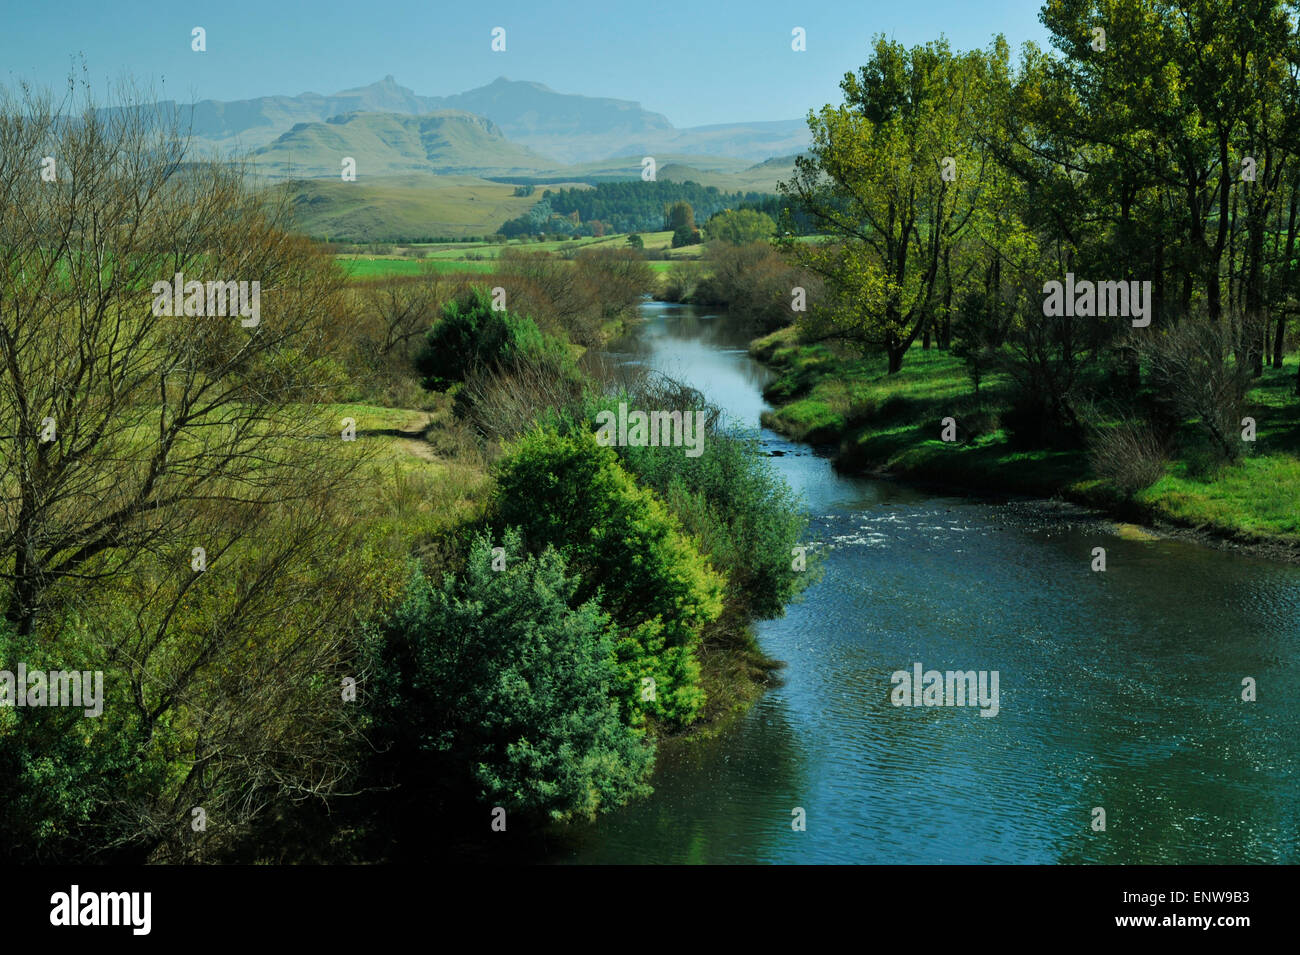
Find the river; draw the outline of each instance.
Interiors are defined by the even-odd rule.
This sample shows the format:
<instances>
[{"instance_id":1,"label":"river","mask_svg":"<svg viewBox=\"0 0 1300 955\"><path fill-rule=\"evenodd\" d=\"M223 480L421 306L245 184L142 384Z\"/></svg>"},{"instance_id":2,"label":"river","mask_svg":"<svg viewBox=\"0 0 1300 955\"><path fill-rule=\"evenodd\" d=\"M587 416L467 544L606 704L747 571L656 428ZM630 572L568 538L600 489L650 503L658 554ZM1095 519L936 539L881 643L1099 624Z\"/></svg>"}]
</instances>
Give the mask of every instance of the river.
<instances>
[{"instance_id":1,"label":"river","mask_svg":"<svg viewBox=\"0 0 1300 955\"><path fill-rule=\"evenodd\" d=\"M655 772L653 796L567 833L551 861L589 863L1215 863L1300 861L1300 708L1295 691L1300 642L1300 568L1174 540L1146 541L1117 536L1085 512L1046 503L969 501L834 472L827 458L762 429L761 444L809 509L809 542L825 554L823 575L780 619L755 625L764 652L785 663L780 684L714 739L666 749ZM622 361L643 362L694 385L738 424L757 429L769 372L746 354L751 333L723 313L646 302L643 323L611 352ZM1000 712L988 719L975 707L890 705L891 674L920 662L926 670L998 671ZM1092 547L1107 548L1107 572L1090 570ZM1242 701L1243 678L1257 682L1258 701ZM1105 809L1105 831L1094 831L1095 808ZM806 829L792 828L795 808L804 810Z\"/></svg>"}]
</instances>

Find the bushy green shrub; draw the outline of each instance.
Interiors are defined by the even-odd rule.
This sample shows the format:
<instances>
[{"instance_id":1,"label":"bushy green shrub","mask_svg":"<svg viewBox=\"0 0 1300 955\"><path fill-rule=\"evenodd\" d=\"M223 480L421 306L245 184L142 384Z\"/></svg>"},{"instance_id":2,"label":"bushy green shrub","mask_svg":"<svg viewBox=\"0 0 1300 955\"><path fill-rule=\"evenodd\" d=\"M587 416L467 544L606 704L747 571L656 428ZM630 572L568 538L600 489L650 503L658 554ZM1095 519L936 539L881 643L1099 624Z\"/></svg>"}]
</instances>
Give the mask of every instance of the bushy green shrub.
<instances>
[{"instance_id":1,"label":"bushy green shrub","mask_svg":"<svg viewBox=\"0 0 1300 955\"><path fill-rule=\"evenodd\" d=\"M466 294L450 302L444 307L442 317L430 329L416 359L417 370L423 375L425 388L443 390L460 381L473 369L484 366L507 366L524 356L555 348L557 344L546 339L533 320L504 310L493 310L491 297L484 288L474 287Z\"/></svg>"},{"instance_id":2,"label":"bushy green shrub","mask_svg":"<svg viewBox=\"0 0 1300 955\"><path fill-rule=\"evenodd\" d=\"M484 804L557 820L592 816L647 790L643 781L651 765L653 750L622 719L611 691L616 677L610 621L593 600L576 600L577 580L567 575L564 559L551 547L535 555L524 555L517 531L504 532L505 569L493 569L492 539L485 533L474 538L463 576L447 575L439 586L420 573L413 576L406 597L383 627L382 657L375 674L379 686L390 688L378 703L377 725L383 735L415 734L415 747L438 763L441 777L467 781Z\"/></svg>"},{"instance_id":3,"label":"bushy green shrub","mask_svg":"<svg viewBox=\"0 0 1300 955\"><path fill-rule=\"evenodd\" d=\"M647 715L669 724L683 725L696 718L704 702L695 653L701 628L720 615L725 578L714 570L653 491L638 486L609 448L599 446L592 433L559 434L537 430L520 440L500 465L496 505L499 525L520 527L529 552L536 554L549 545L558 548L581 579L577 599L597 598L619 627L617 650L625 715L635 725ZM652 684L653 694L642 692Z\"/></svg>"},{"instance_id":4,"label":"bushy green shrub","mask_svg":"<svg viewBox=\"0 0 1300 955\"><path fill-rule=\"evenodd\" d=\"M146 732L139 710L131 704L119 671L104 672L99 716L86 716L86 707L48 706L32 707L0 706L0 777L4 780L0 802L0 857L23 862L111 860L110 848L139 850L136 819L123 809L148 799L148 794L166 788L166 754L171 736L167 724L157 726L155 735ZM53 647L33 637L18 637L4 619L0 617L0 669L16 673L21 662L30 671L92 671L106 668L101 654L71 631Z\"/></svg>"},{"instance_id":5,"label":"bushy green shrub","mask_svg":"<svg viewBox=\"0 0 1300 955\"><path fill-rule=\"evenodd\" d=\"M711 564L726 574L728 604L759 620L783 616L785 605L808 579L808 572L793 570L793 549L801 543L807 523L797 498L749 436L716 429L707 433L700 456L690 458L678 447L627 446L616 449L622 463L644 485L654 490L674 513L686 531L696 537ZM602 398L595 408L615 410L625 396Z\"/></svg>"},{"instance_id":6,"label":"bushy green shrub","mask_svg":"<svg viewBox=\"0 0 1300 955\"><path fill-rule=\"evenodd\" d=\"M747 243L767 240L776 233L777 227L772 218L764 213L750 209L720 211L709 219L705 229L708 240L725 242L732 245L742 245Z\"/></svg>"}]
</instances>

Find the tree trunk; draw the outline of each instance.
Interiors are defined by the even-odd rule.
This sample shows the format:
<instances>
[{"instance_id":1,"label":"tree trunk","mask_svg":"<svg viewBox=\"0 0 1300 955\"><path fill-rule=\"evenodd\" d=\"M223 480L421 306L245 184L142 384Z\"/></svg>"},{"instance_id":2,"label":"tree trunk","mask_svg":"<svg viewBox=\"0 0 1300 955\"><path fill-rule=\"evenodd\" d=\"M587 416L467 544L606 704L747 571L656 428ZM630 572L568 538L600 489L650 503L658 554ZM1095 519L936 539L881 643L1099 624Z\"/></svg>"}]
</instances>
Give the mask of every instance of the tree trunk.
<instances>
[{"instance_id":1,"label":"tree trunk","mask_svg":"<svg viewBox=\"0 0 1300 955\"><path fill-rule=\"evenodd\" d=\"M1276 326L1274 334L1272 357L1272 367L1277 370L1283 367L1283 353L1285 341L1286 315L1285 311L1278 311L1276 315Z\"/></svg>"},{"instance_id":2,"label":"tree trunk","mask_svg":"<svg viewBox=\"0 0 1300 955\"><path fill-rule=\"evenodd\" d=\"M1293 184L1292 189L1284 259L1286 272L1290 271L1290 264L1295 251L1297 232L1297 215L1300 210L1300 178ZM1285 344L1286 310L1278 308L1273 358L1273 368L1282 369ZM1300 378L1297 380L1297 394L1300 394Z\"/></svg>"}]
</instances>

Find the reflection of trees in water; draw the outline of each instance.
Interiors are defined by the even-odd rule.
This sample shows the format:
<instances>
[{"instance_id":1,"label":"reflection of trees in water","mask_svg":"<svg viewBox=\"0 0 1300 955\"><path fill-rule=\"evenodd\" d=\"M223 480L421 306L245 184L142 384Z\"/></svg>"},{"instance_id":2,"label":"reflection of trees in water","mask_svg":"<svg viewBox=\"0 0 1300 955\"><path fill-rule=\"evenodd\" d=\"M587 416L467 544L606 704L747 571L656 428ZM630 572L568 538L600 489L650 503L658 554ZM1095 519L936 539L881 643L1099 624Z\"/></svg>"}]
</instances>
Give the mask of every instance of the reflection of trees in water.
<instances>
[{"instance_id":1,"label":"reflection of trees in water","mask_svg":"<svg viewBox=\"0 0 1300 955\"><path fill-rule=\"evenodd\" d=\"M742 386L739 391L759 395L774 375L772 371L747 356L748 344L762 331L751 323L737 320L723 310L705 310L693 306L645 303L640 314L648 320L634 327L629 334L611 343L601 358L612 368L599 379L612 382L635 394L640 393L640 377L657 368L666 379L698 383L706 390L711 401L729 408L728 391L735 391L732 381ZM746 427L757 427L757 410L747 409L739 423Z\"/></svg>"},{"instance_id":2,"label":"reflection of trees in water","mask_svg":"<svg viewBox=\"0 0 1300 955\"><path fill-rule=\"evenodd\" d=\"M673 338L724 348L747 348L750 342L764 332L756 323L735 319L724 311L699 309L691 306L679 306L680 311L666 313L674 321Z\"/></svg>"},{"instance_id":3,"label":"reflection of trees in water","mask_svg":"<svg viewBox=\"0 0 1300 955\"><path fill-rule=\"evenodd\" d=\"M778 701L766 700L713 739L663 742L653 782L656 793L588 826L574 827L563 847L557 847L553 858L587 863L638 862L671 864L749 862L786 855L780 849L786 837L803 838L790 830L791 808L807 805L810 781L800 741L787 707Z\"/></svg>"}]
</instances>

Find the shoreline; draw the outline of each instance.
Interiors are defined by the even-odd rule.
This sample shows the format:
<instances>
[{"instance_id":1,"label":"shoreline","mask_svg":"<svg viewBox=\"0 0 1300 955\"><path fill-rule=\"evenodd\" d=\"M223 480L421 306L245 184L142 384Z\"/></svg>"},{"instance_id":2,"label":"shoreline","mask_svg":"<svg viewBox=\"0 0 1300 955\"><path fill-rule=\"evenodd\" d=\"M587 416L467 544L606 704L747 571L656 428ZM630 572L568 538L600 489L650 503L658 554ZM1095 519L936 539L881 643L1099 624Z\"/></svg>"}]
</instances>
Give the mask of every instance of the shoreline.
<instances>
[{"instance_id":1,"label":"shoreline","mask_svg":"<svg viewBox=\"0 0 1300 955\"><path fill-rule=\"evenodd\" d=\"M1176 540L1214 549L1287 564L1300 564L1300 541L1254 534L1208 522L1185 522L1141 501L1120 499L1102 487L1090 490L1063 485L1048 486L1030 481L1020 487L995 487L954 476L952 468L934 467L939 459L915 454L903 468L863 455L853 438L872 433L867 426L850 424L840 428L820 428L802 434L779 414L782 409L801 400L802 395L783 397L764 393L773 410L763 414L763 426L793 442L809 447L814 453L829 459L834 470L847 476L867 477L974 500L1037 502L1058 502L1085 509L1091 519L1108 526L1110 533L1152 540ZM771 334L753 338L748 349L752 358L779 377L787 369L776 357ZM980 469L979 476L992 479L1000 476L997 468Z\"/></svg>"},{"instance_id":2,"label":"shoreline","mask_svg":"<svg viewBox=\"0 0 1300 955\"><path fill-rule=\"evenodd\" d=\"M931 478L893 472L879 467L854 467L842 465L834 445L810 445L828 457L836 471L847 476L866 477L971 500L1006 502L1065 504L1082 509L1087 513L1076 516L1109 526L1108 531L1119 536L1130 536L1152 541L1173 540L1282 563L1300 564L1300 548L1279 540L1243 538L1213 525L1185 526L1144 513L1123 514L1121 506L1112 508L1083 496L1063 492L1056 495L1003 492ZM789 440L802 442L773 428Z\"/></svg>"}]
</instances>

